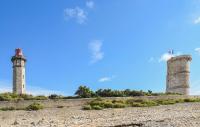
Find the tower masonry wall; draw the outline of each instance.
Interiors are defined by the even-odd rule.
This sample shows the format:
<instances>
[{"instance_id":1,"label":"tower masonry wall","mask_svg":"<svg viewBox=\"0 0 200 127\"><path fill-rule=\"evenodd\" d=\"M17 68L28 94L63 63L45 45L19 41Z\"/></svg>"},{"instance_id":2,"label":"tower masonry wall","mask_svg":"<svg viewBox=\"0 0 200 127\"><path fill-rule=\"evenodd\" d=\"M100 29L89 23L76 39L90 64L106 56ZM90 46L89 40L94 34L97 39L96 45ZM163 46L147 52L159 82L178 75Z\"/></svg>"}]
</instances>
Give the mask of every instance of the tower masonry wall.
<instances>
[{"instance_id":1,"label":"tower masonry wall","mask_svg":"<svg viewBox=\"0 0 200 127\"><path fill-rule=\"evenodd\" d=\"M167 61L167 81L166 92L169 93L179 93L184 95L188 95L189 94L190 80L190 62L192 59L190 55L180 55L182 56L173 57Z\"/></svg>"},{"instance_id":2,"label":"tower masonry wall","mask_svg":"<svg viewBox=\"0 0 200 127\"><path fill-rule=\"evenodd\" d=\"M25 94L25 67L14 67L13 70L13 92L19 94Z\"/></svg>"}]
</instances>

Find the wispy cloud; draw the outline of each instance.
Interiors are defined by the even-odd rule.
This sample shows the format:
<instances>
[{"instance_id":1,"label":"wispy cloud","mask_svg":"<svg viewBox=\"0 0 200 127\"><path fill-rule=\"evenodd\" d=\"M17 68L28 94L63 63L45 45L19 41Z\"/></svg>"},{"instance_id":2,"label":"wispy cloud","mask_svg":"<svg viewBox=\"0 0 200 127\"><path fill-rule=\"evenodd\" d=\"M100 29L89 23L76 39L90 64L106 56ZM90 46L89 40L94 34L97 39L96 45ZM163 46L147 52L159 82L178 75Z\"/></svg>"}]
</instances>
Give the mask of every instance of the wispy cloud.
<instances>
[{"instance_id":1,"label":"wispy cloud","mask_svg":"<svg viewBox=\"0 0 200 127\"><path fill-rule=\"evenodd\" d=\"M107 82L112 80L115 76L111 76L113 77L103 77L98 80L98 82Z\"/></svg>"},{"instance_id":2,"label":"wispy cloud","mask_svg":"<svg viewBox=\"0 0 200 127\"><path fill-rule=\"evenodd\" d=\"M165 62L169 60L171 58L175 56L173 54L165 53L160 57L159 62Z\"/></svg>"},{"instance_id":3,"label":"wispy cloud","mask_svg":"<svg viewBox=\"0 0 200 127\"><path fill-rule=\"evenodd\" d=\"M195 48L195 50L200 56L200 48Z\"/></svg>"},{"instance_id":4,"label":"wispy cloud","mask_svg":"<svg viewBox=\"0 0 200 127\"><path fill-rule=\"evenodd\" d=\"M72 19L74 19L78 22L76 23L82 24L86 22L87 18L87 12L81 8L80 7L76 7L74 8L66 8L64 11L65 19L67 20Z\"/></svg>"},{"instance_id":5,"label":"wispy cloud","mask_svg":"<svg viewBox=\"0 0 200 127\"><path fill-rule=\"evenodd\" d=\"M89 9L93 9L95 5L94 1L89 0L91 1L86 1L86 7L91 8Z\"/></svg>"},{"instance_id":6,"label":"wispy cloud","mask_svg":"<svg viewBox=\"0 0 200 127\"><path fill-rule=\"evenodd\" d=\"M150 63L155 62L156 61L157 63L156 58L152 57L150 57L148 61Z\"/></svg>"},{"instance_id":7,"label":"wispy cloud","mask_svg":"<svg viewBox=\"0 0 200 127\"><path fill-rule=\"evenodd\" d=\"M92 55L91 56L91 61L89 62L94 63L95 63L103 59L104 55L104 53L102 51L102 46L103 44L101 40L92 40L89 44L89 49Z\"/></svg>"},{"instance_id":8,"label":"wispy cloud","mask_svg":"<svg viewBox=\"0 0 200 127\"><path fill-rule=\"evenodd\" d=\"M161 62L165 62L169 60L170 58L181 55L183 53L180 52L178 52L174 54L166 53L162 54L159 60L157 61Z\"/></svg>"},{"instance_id":9,"label":"wispy cloud","mask_svg":"<svg viewBox=\"0 0 200 127\"><path fill-rule=\"evenodd\" d=\"M200 17L199 17L195 19L193 23L196 24L200 24Z\"/></svg>"},{"instance_id":10,"label":"wispy cloud","mask_svg":"<svg viewBox=\"0 0 200 127\"><path fill-rule=\"evenodd\" d=\"M178 52L174 54L169 53L165 52L167 53L163 53L160 57L150 57L148 61L150 63L159 62L159 63L168 61L170 58L183 54L180 52Z\"/></svg>"}]
</instances>

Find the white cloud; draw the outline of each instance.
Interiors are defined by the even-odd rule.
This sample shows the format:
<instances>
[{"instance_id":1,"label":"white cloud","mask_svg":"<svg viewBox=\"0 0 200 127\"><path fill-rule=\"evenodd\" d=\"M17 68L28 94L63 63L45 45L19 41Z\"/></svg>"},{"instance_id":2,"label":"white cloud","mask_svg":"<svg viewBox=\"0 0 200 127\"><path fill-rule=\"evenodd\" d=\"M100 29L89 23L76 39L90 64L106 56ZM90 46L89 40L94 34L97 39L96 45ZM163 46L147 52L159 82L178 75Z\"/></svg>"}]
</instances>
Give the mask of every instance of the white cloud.
<instances>
[{"instance_id":1,"label":"white cloud","mask_svg":"<svg viewBox=\"0 0 200 127\"><path fill-rule=\"evenodd\" d=\"M150 57L148 61L150 63L155 62L156 61L157 63L156 59L154 57Z\"/></svg>"},{"instance_id":2,"label":"white cloud","mask_svg":"<svg viewBox=\"0 0 200 127\"><path fill-rule=\"evenodd\" d=\"M195 48L195 50L200 56L200 48Z\"/></svg>"},{"instance_id":3,"label":"white cloud","mask_svg":"<svg viewBox=\"0 0 200 127\"><path fill-rule=\"evenodd\" d=\"M200 17L199 17L194 20L194 24L200 24Z\"/></svg>"},{"instance_id":4,"label":"white cloud","mask_svg":"<svg viewBox=\"0 0 200 127\"><path fill-rule=\"evenodd\" d=\"M103 77L98 80L100 82L104 82L111 81L111 78L109 77Z\"/></svg>"},{"instance_id":5,"label":"white cloud","mask_svg":"<svg viewBox=\"0 0 200 127\"><path fill-rule=\"evenodd\" d=\"M98 80L98 82L104 82L113 81L111 80L117 76L112 76L110 77L103 77Z\"/></svg>"},{"instance_id":6,"label":"white cloud","mask_svg":"<svg viewBox=\"0 0 200 127\"><path fill-rule=\"evenodd\" d=\"M90 9L94 8L94 4L95 5L93 1L86 1L86 7L90 8Z\"/></svg>"},{"instance_id":7,"label":"white cloud","mask_svg":"<svg viewBox=\"0 0 200 127\"><path fill-rule=\"evenodd\" d=\"M95 63L99 61L100 60L102 60L104 56L104 54L101 50L103 49L101 49L103 44L101 40L92 40L89 44L89 50L90 50L92 54L91 59L92 57L91 63Z\"/></svg>"},{"instance_id":8,"label":"white cloud","mask_svg":"<svg viewBox=\"0 0 200 127\"><path fill-rule=\"evenodd\" d=\"M85 22L87 19L87 12L84 10L78 7L74 7L76 8L66 8L64 11L65 19L67 20L71 19L75 19L77 22L77 23L81 24L85 23Z\"/></svg>"},{"instance_id":9,"label":"white cloud","mask_svg":"<svg viewBox=\"0 0 200 127\"><path fill-rule=\"evenodd\" d=\"M165 53L160 57L159 62L163 62L164 60L164 62L168 61L171 57L175 57L174 56L173 54Z\"/></svg>"},{"instance_id":10,"label":"white cloud","mask_svg":"<svg viewBox=\"0 0 200 127\"><path fill-rule=\"evenodd\" d=\"M170 58L181 55L182 53L181 52L177 52L176 54L165 53L162 55L161 56L159 60L157 61L161 62L165 62L169 60Z\"/></svg>"}]
</instances>

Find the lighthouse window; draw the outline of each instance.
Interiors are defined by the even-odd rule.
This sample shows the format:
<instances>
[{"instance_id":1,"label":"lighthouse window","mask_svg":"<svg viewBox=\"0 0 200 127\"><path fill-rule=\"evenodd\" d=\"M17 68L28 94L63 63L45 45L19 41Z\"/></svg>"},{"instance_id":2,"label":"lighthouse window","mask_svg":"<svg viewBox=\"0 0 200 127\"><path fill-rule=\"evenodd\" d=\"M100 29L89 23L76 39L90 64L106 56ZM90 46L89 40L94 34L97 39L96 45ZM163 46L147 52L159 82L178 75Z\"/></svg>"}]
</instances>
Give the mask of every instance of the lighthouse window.
<instances>
[{"instance_id":1,"label":"lighthouse window","mask_svg":"<svg viewBox=\"0 0 200 127\"><path fill-rule=\"evenodd\" d=\"M17 65L20 65L20 61L18 59L17 61Z\"/></svg>"}]
</instances>

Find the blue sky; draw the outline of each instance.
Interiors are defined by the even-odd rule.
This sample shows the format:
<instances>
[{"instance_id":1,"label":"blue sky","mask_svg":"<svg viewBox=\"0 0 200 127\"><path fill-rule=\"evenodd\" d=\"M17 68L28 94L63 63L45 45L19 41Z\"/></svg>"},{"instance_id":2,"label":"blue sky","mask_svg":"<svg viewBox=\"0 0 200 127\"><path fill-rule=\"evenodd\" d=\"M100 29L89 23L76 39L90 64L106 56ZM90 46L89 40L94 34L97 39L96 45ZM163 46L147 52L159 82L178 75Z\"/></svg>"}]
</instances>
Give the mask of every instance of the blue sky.
<instances>
[{"instance_id":1,"label":"blue sky","mask_svg":"<svg viewBox=\"0 0 200 127\"><path fill-rule=\"evenodd\" d=\"M73 95L78 86L82 84L89 86L91 89L96 90L100 88L125 89L148 90L152 90L156 92L165 92L166 60L169 56L165 53L174 48L175 54L191 54L193 58L191 65L191 90L192 94L200 94L200 12L200 0L170 0L166 1L160 0L151 1L147 0L61 0L36 0L32 1L24 0L1 0L0 5L0 92L11 91L12 85L12 64L10 60L15 48L22 48L24 53L28 60L26 68L27 82L27 86L28 92L35 94L44 94L55 93L67 95Z\"/></svg>"}]
</instances>

